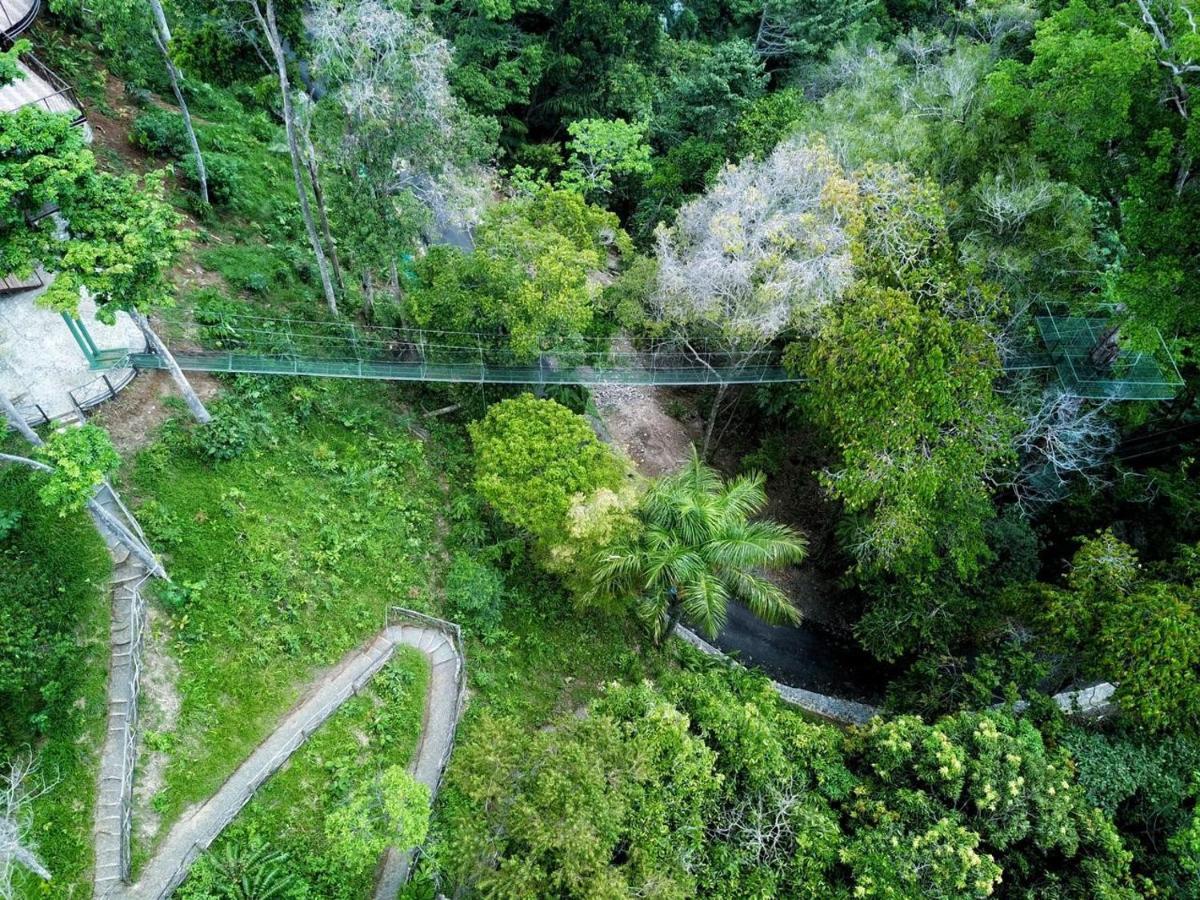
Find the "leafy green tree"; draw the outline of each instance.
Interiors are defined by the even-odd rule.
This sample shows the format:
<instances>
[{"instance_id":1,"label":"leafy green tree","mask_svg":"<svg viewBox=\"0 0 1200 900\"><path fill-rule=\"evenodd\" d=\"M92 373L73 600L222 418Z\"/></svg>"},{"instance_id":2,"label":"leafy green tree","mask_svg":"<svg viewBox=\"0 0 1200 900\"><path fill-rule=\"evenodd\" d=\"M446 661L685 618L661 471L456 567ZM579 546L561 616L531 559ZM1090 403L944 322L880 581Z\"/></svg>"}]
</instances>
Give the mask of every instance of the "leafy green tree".
<instances>
[{"instance_id":1,"label":"leafy green tree","mask_svg":"<svg viewBox=\"0 0 1200 900\"><path fill-rule=\"evenodd\" d=\"M879 0L852 0L846 3L835 0L765 0L754 38L754 50L761 56L771 58L811 58L820 56L867 24L879 8Z\"/></svg>"},{"instance_id":2,"label":"leafy green tree","mask_svg":"<svg viewBox=\"0 0 1200 900\"><path fill-rule=\"evenodd\" d=\"M766 80L762 62L748 42L735 40L712 46L700 43L686 43L675 49L672 75L656 104L652 130L656 143L668 147L689 137L701 136L722 145L744 110L764 94Z\"/></svg>"},{"instance_id":3,"label":"leafy green tree","mask_svg":"<svg viewBox=\"0 0 1200 900\"><path fill-rule=\"evenodd\" d=\"M416 265L417 283L405 298L409 318L422 328L478 334L511 352L517 361L535 361L543 350L570 351L582 348L584 334L592 328L599 288L588 275L604 266L609 251L628 252L631 244L613 215L588 204L578 193L544 188L533 196L503 202L489 209L477 231L475 252L467 254L448 247L435 247Z\"/></svg>"},{"instance_id":4,"label":"leafy green tree","mask_svg":"<svg viewBox=\"0 0 1200 900\"><path fill-rule=\"evenodd\" d=\"M751 519L766 506L765 480L760 474L739 477L727 483L714 470L703 464L693 447L692 459L682 471L662 479L645 495L640 512L644 528L634 536L598 553L590 565L593 590L588 599L598 603L632 599L637 615L660 644L683 618L714 639L723 628L730 600L742 601L756 615L773 624L799 620L797 610L779 587L761 575L759 570L779 568L804 559L806 540L785 525Z\"/></svg>"},{"instance_id":5,"label":"leafy green tree","mask_svg":"<svg viewBox=\"0 0 1200 900\"><path fill-rule=\"evenodd\" d=\"M821 475L824 485L843 505L847 515L844 539L854 558L859 576L877 585L879 601L859 626L860 636L872 652L889 659L926 644L942 645L966 625L970 614L947 588L955 581L968 582L977 577L989 555L983 526L994 516L988 479L1008 461L1013 418L992 388L1001 371L995 348L981 326L927 309L907 291L858 285L810 347L798 344L789 349L789 364L812 379L804 407L840 449L840 460Z\"/></svg>"},{"instance_id":6,"label":"leafy green tree","mask_svg":"<svg viewBox=\"0 0 1200 900\"><path fill-rule=\"evenodd\" d=\"M576 497L588 497L600 489L618 490L626 476L621 462L598 440L584 418L551 400L541 400L525 394L492 405L483 419L469 427L474 446L476 490L505 521L527 532L547 548L563 542L567 538L568 514Z\"/></svg>"},{"instance_id":7,"label":"leafy green tree","mask_svg":"<svg viewBox=\"0 0 1200 900\"><path fill-rule=\"evenodd\" d=\"M629 123L622 119L610 120L586 119L571 123L567 129L572 138L568 145L571 155L562 179L563 186L582 191L589 199L597 200L612 192L619 182L623 183L651 172L650 148L644 141L646 127L644 123Z\"/></svg>"},{"instance_id":8,"label":"leafy green tree","mask_svg":"<svg viewBox=\"0 0 1200 900\"><path fill-rule=\"evenodd\" d=\"M208 422L209 414L148 320L151 310L173 304L169 272L187 240L180 215L164 200L164 172L120 177L98 170L93 154L84 146L81 131L71 126L69 118L27 107L17 113L0 115L0 205L6 210L0 222L0 269L25 275L40 266L56 276L40 301L60 312L77 314L82 289L96 302L98 319L112 323L118 310L126 311L168 365L169 371L197 421ZM41 215L47 206L56 207L67 224L65 240L55 217Z\"/></svg>"},{"instance_id":9,"label":"leafy green tree","mask_svg":"<svg viewBox=\"0 0 1200 900\"><path fill-rule=\"evenodd\" d=\"M609 118L642 119L649 113L655 90L653 75L659 66L665 41L661 21L669 5L663 0L625 0L616 4L599 0L550 0L542 7L550 22L544 33L543 74L532 94L529 108L524 118L529 125L549 133L557 131L563 122L587 118Z\"/></svg>"},{"instance_id":10,"label":"leafy green tree","mask_svg":"<svg viewBox=\"0 0 1200 900\"><path fill-rule=\"evenodd\" d=\"M78 428L69 428L56 431L37 451L37 455L54 468L39 491L41 501L64 517L84 509L97 488L120 466L120 459L106 433L96 426L86 425Z\"/></svg>"},{"instance_id":11,"label":"leafy green tree","mask_svg":"<svg viewBox=\"0 0 1200 900\"><path fill-rule=\"evenodd\" d=\"M915 717L876 720L847 739L847 764L864 780L843 808L854 824L843 860L852 867L854 882L869 896L987 896L1002 879L1006 890L1017 894L1034 887L1064 896L1136 897L1129 874L1130 857L1109 819L1091 806L1074 777L1072 761L1064 749L1050 749L1031 722L1000 712L963 713L927 726Z\"/></svg>"},{"instance_id":12,"label":"leafy green tree","mask_svg":"<svg viewBox=\"0 0 1200 900\"><path fill-rule=\"evenodd\" d=\"M22 54L28 53L32 46L28 40L21 39L14 42L10 48L0 52L0 87L7 86L17 81L23 77L23 73L19 65L19 61Z\"/></svg>"},{"instance_id":13,"label":"leafy green tree","mask_svg":"<svg viewBox=\"0 0 1200 900\"><path fill-rule=\"evenodd\" d=\"M355 788L345 803L327 814L324 828L329 847L329 857L348 871L357 871L374 865L389 846L407 850L423 844L428 830L430 794L427 786L417 781L403 766L395 765L385 769L374 779Z\"/></svg>"},{"instance_id":14,"label":"leafy green tree","mask_svg":"<svg viewBox=\"0 0 1200 900\"><path fill-rule=\"evenodd\" d=\"M1074 556L1066 587L1036 586L1030 599L1036 606L1036 614L1051 647L1068 658L1067 674L1078 671L1086 677L1099 677L1117 684L1115 699L1122 710L1148 728L1195 730L1200 722L1200 594L1194 584L1152 579L1145 574L1134 551L1108 531L1085 541Z\"/></svg>"},{"instance_id":15,"label":"leafy green tree","mask_svg":"<svg viewBox=\"0 0 1200 900\"><path fill-rule=\"evenodd\" d=\"M716 755L689 728L688 719L647 685L631 687L614 686L581 718L569 714L555 719L551 728L530 729L515 721L484 716L475 739L462 747L445 790L449 822L444 843L432 851L440 866L461 889L492 897L609 897L645 895L676 897L695 896L694 861L704 854L705 824L721 782L714 770Z\"/></svg>"}]
</instances>

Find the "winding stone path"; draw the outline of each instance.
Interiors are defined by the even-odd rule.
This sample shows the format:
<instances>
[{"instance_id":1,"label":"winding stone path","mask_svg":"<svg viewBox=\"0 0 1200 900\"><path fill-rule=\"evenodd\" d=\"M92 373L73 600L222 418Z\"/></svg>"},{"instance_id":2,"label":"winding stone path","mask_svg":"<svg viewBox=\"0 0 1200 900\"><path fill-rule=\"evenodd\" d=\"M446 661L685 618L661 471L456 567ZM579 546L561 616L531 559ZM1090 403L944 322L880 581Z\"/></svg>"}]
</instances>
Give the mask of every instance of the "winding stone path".
<instances>
[{"instance_id":1,"label":"winding stone path","mask_svg":"<svg viewBox=\"0 0 1200 900\"><path fill-rule=\"evenodd\" d=\"M409 770L435 795L452 747L465 696L465 663L456 626L409 611L394 608L388 621L401 620L404 624L391 624L310 684L303 698L209 800L188 811L176 822L136 883L128 884L130 804L136 747L136 717L139 665L144 607L139 588L147 576L146 569L97 521L113 557L111 645L107 732L101 756L94 831L95 858L93 892L95 900L163 900L185 879L189 867L243 808L257 790L346 701L361 691L403 645L424 653L431 666L421 736ZM377 875L376 898L391 900L407 877L415 851L392 849L385 855ZM126 523L133 521L111 493L97 497L105 508Z\"/></svg>"},{"instance_id":2,"label":"winding stone path","mask_svg":"<svg viewBox=\"0 0 1200 900\"><path fill-rule=\"evenodd\" d=\"M176 822L136 883L116 885L100 896L130 900L159 900L169 895L184 879L190 866L232 820L264 782L347 700L357 694L403 645L413 647L425 654L431 667L422 734L412 766L415 777L436 792L453 740L459 711L463 673L462 657L452 637L442 630L425 624L389 626L311 685L306 696L208 801L193 809ZM407 874L408 854L390 852L380 882L394 882L397 890Z\"/></svg>"}]
</instances>

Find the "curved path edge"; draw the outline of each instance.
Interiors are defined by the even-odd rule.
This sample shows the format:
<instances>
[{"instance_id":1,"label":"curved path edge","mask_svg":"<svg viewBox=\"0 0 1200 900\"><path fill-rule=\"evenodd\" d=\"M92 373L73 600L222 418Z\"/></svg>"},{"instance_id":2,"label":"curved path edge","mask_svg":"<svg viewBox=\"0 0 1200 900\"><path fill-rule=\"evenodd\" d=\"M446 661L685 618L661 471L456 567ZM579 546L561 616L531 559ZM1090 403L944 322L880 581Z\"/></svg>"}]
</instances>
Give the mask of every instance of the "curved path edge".
<instances>
[{"instance_id":1,"label":"curved path edge","mask_svg":"<svg viewBox=\"0 0 1200 900\"><path fill-rule=\"evenodd\" d=\"M832 722L844 725L861 725L883 712L879 708L859 702L822 694L771 680L771 684L782 700L807 712ZM1064 713L1085 718L1102 718L1117 712L1113 697L1116 687L1107 681L1083 688L1066 691L1053 695L1052 699ZM744 665L680 624L676 624L674 635L708 656L719 658L731 665ZM1020 701L1013 705L1018 712L1029 705L1026 701Z\"/></svg>"},{"instance_id":2,"label":"curved path edge","mask_svg":"<svg viewBox=\"0 0 1200 900\"><path fill-rule=\"evenodd\" d=\"M99 874L123 863L124 858L104 859L101 854L129 853L97 831L97 876L95 895L100 900L163 900L178 887L195 861L247 803L259 787L345 702L360 692L402 645L416 648L428 658L430 670L421 735L410 768L417 780L427 785L434 796L453 745L455 732L465 699L465 663L457 626L400 608L392 608L385 628L308 686L305 696L207 801L187 811L175 824L136 882L130 885L117 878L100 879ZM400 852L393 847L380 865L376 897L391 897L407 877L415 851Z\"/></svg>"}]
</instances>

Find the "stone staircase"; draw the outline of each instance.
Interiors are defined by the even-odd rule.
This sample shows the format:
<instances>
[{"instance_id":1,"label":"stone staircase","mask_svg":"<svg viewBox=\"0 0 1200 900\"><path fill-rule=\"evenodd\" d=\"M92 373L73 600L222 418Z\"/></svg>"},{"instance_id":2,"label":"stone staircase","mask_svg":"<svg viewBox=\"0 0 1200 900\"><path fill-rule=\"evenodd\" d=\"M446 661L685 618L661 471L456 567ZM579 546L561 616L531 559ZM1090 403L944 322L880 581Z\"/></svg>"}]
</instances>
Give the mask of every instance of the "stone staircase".
<instances>
[{"instance_id":1,"label":"stone staircase","mask_svg":"<svg viewBox=\"0 0 1200 900\"><path fill-rule=\"evenodd\" d=\"M107 703L108 708L107 727L101 755L94 825L95 858L93 892L96 898L115 896L129 872L128 852L133 778L137 744L136 727L141 648L146 609L139 589L149 577L148 569L97 519L97 526L105 540L114 563L111 581L110 661ZM105 487L96 497L102 507L141 537L140 528L113 493Z\"/></svg>"}]
</instances>

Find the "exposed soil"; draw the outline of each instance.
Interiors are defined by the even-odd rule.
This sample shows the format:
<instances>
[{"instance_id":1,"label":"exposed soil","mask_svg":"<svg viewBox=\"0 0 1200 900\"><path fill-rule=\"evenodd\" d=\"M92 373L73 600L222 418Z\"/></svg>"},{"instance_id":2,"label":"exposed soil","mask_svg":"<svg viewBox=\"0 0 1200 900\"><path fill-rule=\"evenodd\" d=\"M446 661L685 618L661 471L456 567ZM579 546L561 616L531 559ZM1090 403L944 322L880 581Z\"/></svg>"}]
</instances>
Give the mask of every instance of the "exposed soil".
<instances>
[{"instance_id":1,"label":"exposed soil","mask_svg":"<svg viewBox=\"0 0 1200 900\"><path fill-rule=\"evenodd\" d=\"M131 171L142 174L152 169L161 167L161 163L131 143L128 137L134 121L139 111L125 93L124 85L110 74L106 72L105 87L105 101L112 115L108 115L94 104L85 104L87 118L93 133L93 146L98 149L102 148L125 163ZM102 158L104 154L97 154Z\"/></svg>"},{"instance_id":2,"label":"exposed soil","mask_svg":"<svg viewBox=\"0 0 1200 900\"><path fill-rule=\"evenodd\" d=\"M690 456L693 436L685 424L667 414L664 409L668 401L663 389L649 386L601 385L593 389L592 394L598 412L612 442L623 449L635 464L639 472L648 477L657 477L677 470L684 465Z\"/></svg>"},{"instance_id":3,"label":"exposed soil","mask_svg":"<svg viewBox=\"0 0 1200 900\"><path fill-rule=\"evenodd\" d=\"M170 754L151 747L146 739L148 733L167 735L174 731L179 716L181 699L177 689L178 665L170 650L170 640L164 614L153 605L148 605L139 693L139 740L138 763L134 784L133 819L135 826L134 838L142 847L151 845L160 830L161 818L152 801L163 786Z\"/></svg>"},{"instance_id":4,"label":"exposed soil","mask_svg":"<svg viewBox=\"0 0 1200 900\"><path fill-rule=\"evenodd\" d=\"M107 430L117 450L123 455L131 454L149 443L157 430L172 414L165 401L169 398L179 396L168 374L159 370L143 371L112 400L102 405L91 420ZM188 379L202 400L207 401L216 395L221 384L212 374L188 373Z\"/></svg>"}]
</instances>

